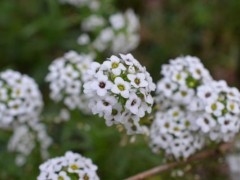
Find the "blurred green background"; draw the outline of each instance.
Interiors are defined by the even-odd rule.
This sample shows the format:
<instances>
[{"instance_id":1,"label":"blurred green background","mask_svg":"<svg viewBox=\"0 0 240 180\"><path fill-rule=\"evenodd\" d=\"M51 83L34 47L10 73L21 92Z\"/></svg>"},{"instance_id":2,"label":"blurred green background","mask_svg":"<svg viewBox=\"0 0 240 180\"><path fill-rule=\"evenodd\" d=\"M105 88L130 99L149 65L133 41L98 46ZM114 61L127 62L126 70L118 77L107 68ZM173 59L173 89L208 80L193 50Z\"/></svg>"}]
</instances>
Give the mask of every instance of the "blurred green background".
<instances>
[{"instance_id":1,"label":"blurred green background","mask_svg":"<svg viewBox=\"0 0 240 180\"><path fill-rule=\"evenodd\" d=\"M107 128L102 120L92 116L87 116L74 111L70 122L56 124L51 123L51 119L59 108L49 100L48 95L49 91L44 79L48 71L48 65L57 57L61 56L65 52L71 49L79 50L76 41L80 31L80 25L81 13L71 6L61 4L56 0L17 0L0 0L0 71L10 68L29 75L35 79L39 85L45 101L44 120L48 125L48 131L55 141L50 149L51 157L62 156L66 150L73 150L93 159L99 168L98 172L101 179L112 180L122 179L139 172L163 163L163 158L152 153L148 146L144 137L138 136L135 143L129 143L130 138L120 133L114 128ZM204 0L198 1L188 0L184 1L172 0L112 0L117 9L122 10L132 7L141 18L141 44L133 53L149 70L155 81L159 79L160 64L167 63L169 59L177 56L190 54L200 57L205 65L216 79L226 79L230 85L239 86L240 66L240 1L234 0L214 0L210 1ZM39 152L35 151L28 160L26 165L18 168L14 163L14 155L6 152L7 141L11 132L0 132L0 179L6 180L17 179L35 179L39 172L37 167L41 162ZM222 158L218 159L211 158L187 168L185 177L174 179L211 179L215 180L229 179L227 167ZM173 179L168 172L150 179L154 180ZM100 62L105 59L96 59Z\"/></svg>"}]
</instances>

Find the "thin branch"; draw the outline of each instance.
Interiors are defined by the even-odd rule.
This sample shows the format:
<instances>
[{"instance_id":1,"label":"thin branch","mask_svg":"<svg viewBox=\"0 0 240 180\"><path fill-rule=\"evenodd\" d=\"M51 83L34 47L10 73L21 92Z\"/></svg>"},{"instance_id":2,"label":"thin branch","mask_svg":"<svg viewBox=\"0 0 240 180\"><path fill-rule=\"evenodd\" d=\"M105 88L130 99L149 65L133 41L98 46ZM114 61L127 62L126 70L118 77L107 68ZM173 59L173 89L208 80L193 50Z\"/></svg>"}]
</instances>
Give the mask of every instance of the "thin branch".
<instances>
[{"instance_id":1,"label":"thin branch","mask_svg":"<svg viewBox=\"0 0 240 180\"><path fill-rule=\"evenodd\" d=\"M158 166L146 171L140 173L136 175L130 177L125 180L142 180L146 178L160 173L165 171L170 170L178 166L186 164L197 160L201 160L215 155L223 154L230 150L233 146L233 143L224 143L226 144L222 144L216 148L208 150L203 151L195 155L184 161L179 161L166 164Z\"/></svg>"}]
</instances>

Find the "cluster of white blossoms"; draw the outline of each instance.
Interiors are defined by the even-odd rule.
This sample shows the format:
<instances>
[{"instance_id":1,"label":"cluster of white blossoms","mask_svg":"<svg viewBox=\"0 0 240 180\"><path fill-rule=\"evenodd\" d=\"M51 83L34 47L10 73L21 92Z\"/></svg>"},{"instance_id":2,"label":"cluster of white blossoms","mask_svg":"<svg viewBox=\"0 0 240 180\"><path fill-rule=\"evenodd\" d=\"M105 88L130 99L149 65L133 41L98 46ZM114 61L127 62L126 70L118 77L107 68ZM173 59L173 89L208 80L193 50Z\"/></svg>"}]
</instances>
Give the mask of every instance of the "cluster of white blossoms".
<instances>
[{"instance_id":1,"label":"cluster of white blossoms","mask_svg":"<svg viewBox=\"0 0 240 180\"><path fill-rule=\"evenodd\" d=\"M142 65L130 54L125 55L121 54L120 57L112 56L102 63L101 65L97 63L92 63L91 67L88 71L87 74L93 78L84 84L84 93L90 97L91 99L89 107L92 109L93 114L97 114L105 119L108 126L115 124L120 124L124 126L127 130L127 134L143 133L143 127L140 123L140 118L144 117L146 113L150 113L152 109L153 99L150 93L155 90L155 86L150 75Z\"/></svg>"},{"instance_id":2,"label":"cluster of white blossoms","mask_svg":"<svg viewBox=\"0 0 240 180\"><path fill-rule=\"evenodd\" d=\"M170 63L162 66L161 73L163 77L158 83L158 93L164 95L168 99L173 101L178 104L188 105L190 108L194 108L198 109L200 104L196 97L197 89L200 85L208 83L212 81L212 77L210 75L208 70L204 68L204 67L200 60L197 57L188 56L184 57L179 57L170 61Z\"/></svg>"},{"instance_id":3,"label":"cluster of white blossoms","mask_svg":"<svg viewBox=\"0 0 240 180\"><path fill-rule=\"evenodd\" d=\"M50 98L56 102L62 102L67 108L71 110L75 109L79 109L85 112L89 112L88 105L88 99L83 93L83 88L82 88L84 81L88 81L88 77L86 74L87 69L93 60L91 55L79 54L74 51L70 51L62 57L56 59L49 67L49 72L46 79L50 84Z\"/></svg>"},{"instance_id":4,"label":"cluster of white blossoms","mask_svg":"<svg viewBox=\"0 0 240 180\"><path fill-rule=\"evenodd\" d=\"M23 75L18 72L11 70L7 70L0 73L0 128L12 128L16 124L20 124L32 121L38 117L41 112L43 105L42 97L37 85L33 79L26 75Z\"/></svg>"},{"instance_id":5,"label":"cluster of white blossoms","mask_svg":"<svg viewBox=\"0 0 240 180\"><path fill-rule=\"evenodd\" d=\"M50 179L53 180L69 180L73 179L84 180L99 180L99 176L98 178L96 171L97 171L97 166L93 164L91 159L87 158L84 157L79 154L69 151L67 152L66 152L64 156L51 159L40 165L40 174L37 178L37 180L46 180Z\"/></svg>"},{"instance_id":6,"label":"cluster of white blossoms","mask_svg":"<svg viewBox=\"0 0 240 180\"><path fill-rule=\"evenodd\" d=\"M27 157L32 153L33 149L37 146L39 146L42 158L44 159L48 158L48 149L52 142L52 140L48 135L46 131L46 127L42 124L37 122L38 121L33 121L27 125L20 125L14 128L14 132L11 138L8 143L8 151L17 153L16 162L16 164L20 166L24 164L25 164Z\"/></svg>"},{"instance_id":7,"label":"cluster of white blossoms","mask_svg":"<svg viewBox=\"0 0 240 180\"><path fill-rule=\"evenodd\" d=\"M85 19L82 24L82 29L86 32L79 36L78 40L78 44L82 46L88 46L92 50L98 52L109 51L116 54L119 53L126 53L131 51L137 47L140 39L139 35L139 31L140 25L139 20L137 16L132 9L128 9L124 14L119 12L110 16L108 20L98 15L92 15Z\"/></svg>"},{"instance_id":8,"label":"cluster of white blossoms","mask_svg":"<svg viewBox=\"0 0 240 180\"><path fill-rule=\"evenodd\" d=\"M234 137L239 131L240 127L240 93L238 89L229 87L225 81L213 81L213 82L203 85L198 88L198 92L197 94L199 98L203 103L204 108L204 112L201 117L199 117L196 121L202 132L206 133L210 138L211 140L216 141L228 141Z\"/></svg>"},{"instance_id":9,"label":"cluster of white blossoms","mask_svg":"<svg viewBox=\"0 0 240 180\"><path fill-rule=\"evenodd\" d=\"M153 123L150 130L150 146L155 153L159 153L163 149L169 156L173 155L176 159L183 158L187 158L198 150L202 148L204 144L204 138L198 134L197 130L196 121L197 115L178 106L176 106L162 112L161 111L157 112Z\"/></svg>"},{"instance_id":10,"label":"cluster of white blossoms","mask_svg":"<svg viewBox=\"0 0 240 180\"><path fill-rule=\"evenodd\" d=\"M151 146L154 152L157 152L161 149L166 150L167 154L172 154L177 158L182 157L186 158L197 150L201 148L205 142L209 139L212 141L228 141L236 135L240 128L240 92L235 88L230 88L225 81L214 81L210 75L208 70L206 70L198 58L190 56L180 57L170 61L169 65L163 65L161 73L164 77L157 83L157 91L155 100L158 111L155 116L155 119L151 127L150 132ZM177 117L171 115L172 111L177 109L179 111L174 113ZM184 124L189 126L187 128ZM188 129L192 126L191 130Z\"/></svg>"}]
</instances>

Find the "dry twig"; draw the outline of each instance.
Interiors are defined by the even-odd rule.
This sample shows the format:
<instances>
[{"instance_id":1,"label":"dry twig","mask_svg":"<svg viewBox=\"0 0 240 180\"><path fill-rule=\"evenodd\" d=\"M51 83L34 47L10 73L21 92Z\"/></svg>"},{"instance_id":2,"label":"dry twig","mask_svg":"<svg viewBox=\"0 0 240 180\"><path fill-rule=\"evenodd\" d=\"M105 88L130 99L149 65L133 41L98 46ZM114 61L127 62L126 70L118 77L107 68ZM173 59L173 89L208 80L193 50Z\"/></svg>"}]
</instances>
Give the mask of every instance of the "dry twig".
<instances>
[{"instance_id":1,"label":"dry twig","mask_svg":"<svg viewBox=\"0 0 240 180\"><path fill-rule=\"evenodd\" d=\"M199 160L205 159L209 157L218 155L223 154L230 150L232 148L233 144L234 143L224 143L226 144L222 144L217 147L216 148L203 151L195 155L184 161L181 161L173 162L155 167L151 169L140 173L135 175L125 179L128 180L142 180L146 178L160 173L165 171L170 170L178 166L186 164L194 161Z\"/></svg>"}]
</instances>

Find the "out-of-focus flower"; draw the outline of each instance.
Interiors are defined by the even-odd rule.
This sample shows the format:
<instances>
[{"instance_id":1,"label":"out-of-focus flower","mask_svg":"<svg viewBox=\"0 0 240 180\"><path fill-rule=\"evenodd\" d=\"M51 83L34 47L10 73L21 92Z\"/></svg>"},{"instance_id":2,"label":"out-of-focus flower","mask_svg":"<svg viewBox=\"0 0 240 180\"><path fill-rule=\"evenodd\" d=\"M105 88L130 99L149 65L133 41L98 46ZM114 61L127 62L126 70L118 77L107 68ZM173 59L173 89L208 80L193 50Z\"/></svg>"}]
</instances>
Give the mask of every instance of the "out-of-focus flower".
<instances>
[{"instance_id":1,"label":"out-of-focus flower","mask_svg":"<svg viewBox=\"0 0 240 180\"><path fill-rule=\"evenodd\" d=\"M150 129L150 146L155 153L159 153L163 149L168 155L173 156L178 159L181 158L187 158L198 150L202 148L204 144L204 136L201 135L196 127L195 120L198 115L190 111L187 111L180 107L176 106L166 110L162 112L160 111L156 113L154 121Z\"/></svg>"},{"instance_id":2,"label":"out-of-focus flower","mask_svg":"<svg viewBox=\"0 0 240 180\"><path fill-rule=\"evenodd\" d=\"M210 75L208 70L204 68L204 67L198 58L190 56L186 56L184 57L179 57L170 61L170 63L162 66L161 73L163 77L158 83L158 94L162 94L162 95L178 104L185 105L189 107L189 109L194 111L203 109L202 105L199 101L196 94L197 92L197 88L202 85L212 81L212 77Z\"/></svg>"},{"instance_id":3,"label":"out-of-focus flower","mask_svg":"<svg viewBox=\"0 0 240 180\"><path fill-rule=\"evenodd\" d=\"M229 87L225 81L212 81L212 82L201 86L198 88L198 92L197 94L199 98L203 103L204 107L204 112L202 116L197 119L197 123L203 132L208 134L211 140L216 141L221 141L219 140L228 141L231 139L239 132L240 124L240 92L235 88Z\"/></svg>"},{"instance_id":4,"label":"out-of-focus flower","mask_svg":"<svg viewBox=\"0 0 240 180\"><path fill-rule=\"evenodd\" d=\"M8 144L8 151L17 153L16 162L16 164L20 166L24 164L25 164L27 157L32 153L33 149L37 147L38 143L39 144L41 156L44 159L48 158L48 149L52 142L52 139L47 135L46 128L45 126L37 121L33 121L27 125L23 125L17 126L13 129L13 134Z\"/></svg>"},{"instance_id":5,"label":"out-of-focus flower","mask_svg":"<svg viewBox=\"0 0 240 180\"><path fill-rule=\"evenodd\" d=\"M38 117L41 112L43 105L42 97L37 85L33 79L26 75L23 75L18 72L11 70L7 70L0 73L0 128L11 128L17 124L22 124L26 122L31 122L38 118Z\"/></svg>"},{"instance_id":6,"label":"out-of-focus flower","mask_svg":"<svg viewBox=\"0 0 240 180\"><path fill-rule=\"evenodd\" d=\"M57 102L63 102L66 107L71 110L75 109L79 109L86 113L89 112L88 106L86 105L88 102L88 98L83 94L83 90L82 86L84 82L88 78L85 74L88 69L90 64L93 60L91 55L78 54L74 51L67 52L63 57L57 58L49 67L49 73L45 79L50 83L50 91L51 89L50 95L51 99Z\"/></svg>"},{"instance_id":7,"label":"out-of-focus flower","mask_svg":"<svg viewBox=\"0 0 240 180\"><path fill-rule=\"evenodd\" d=\"M137 16L133 10L129 9L124 13L116 13L110 16L108 21L99 15L92 15L82 22L82 27L85 32L79 36L78 41L79 45L84 46L89 46L90 49L97 52L109 51L115 54L120 53L126 53L131 51L137 47L140 39L138 30L139 32L140 25L139 20ZM89 42L90 37L89 33L94 34Z\"/></svg>"}]
</instances>

